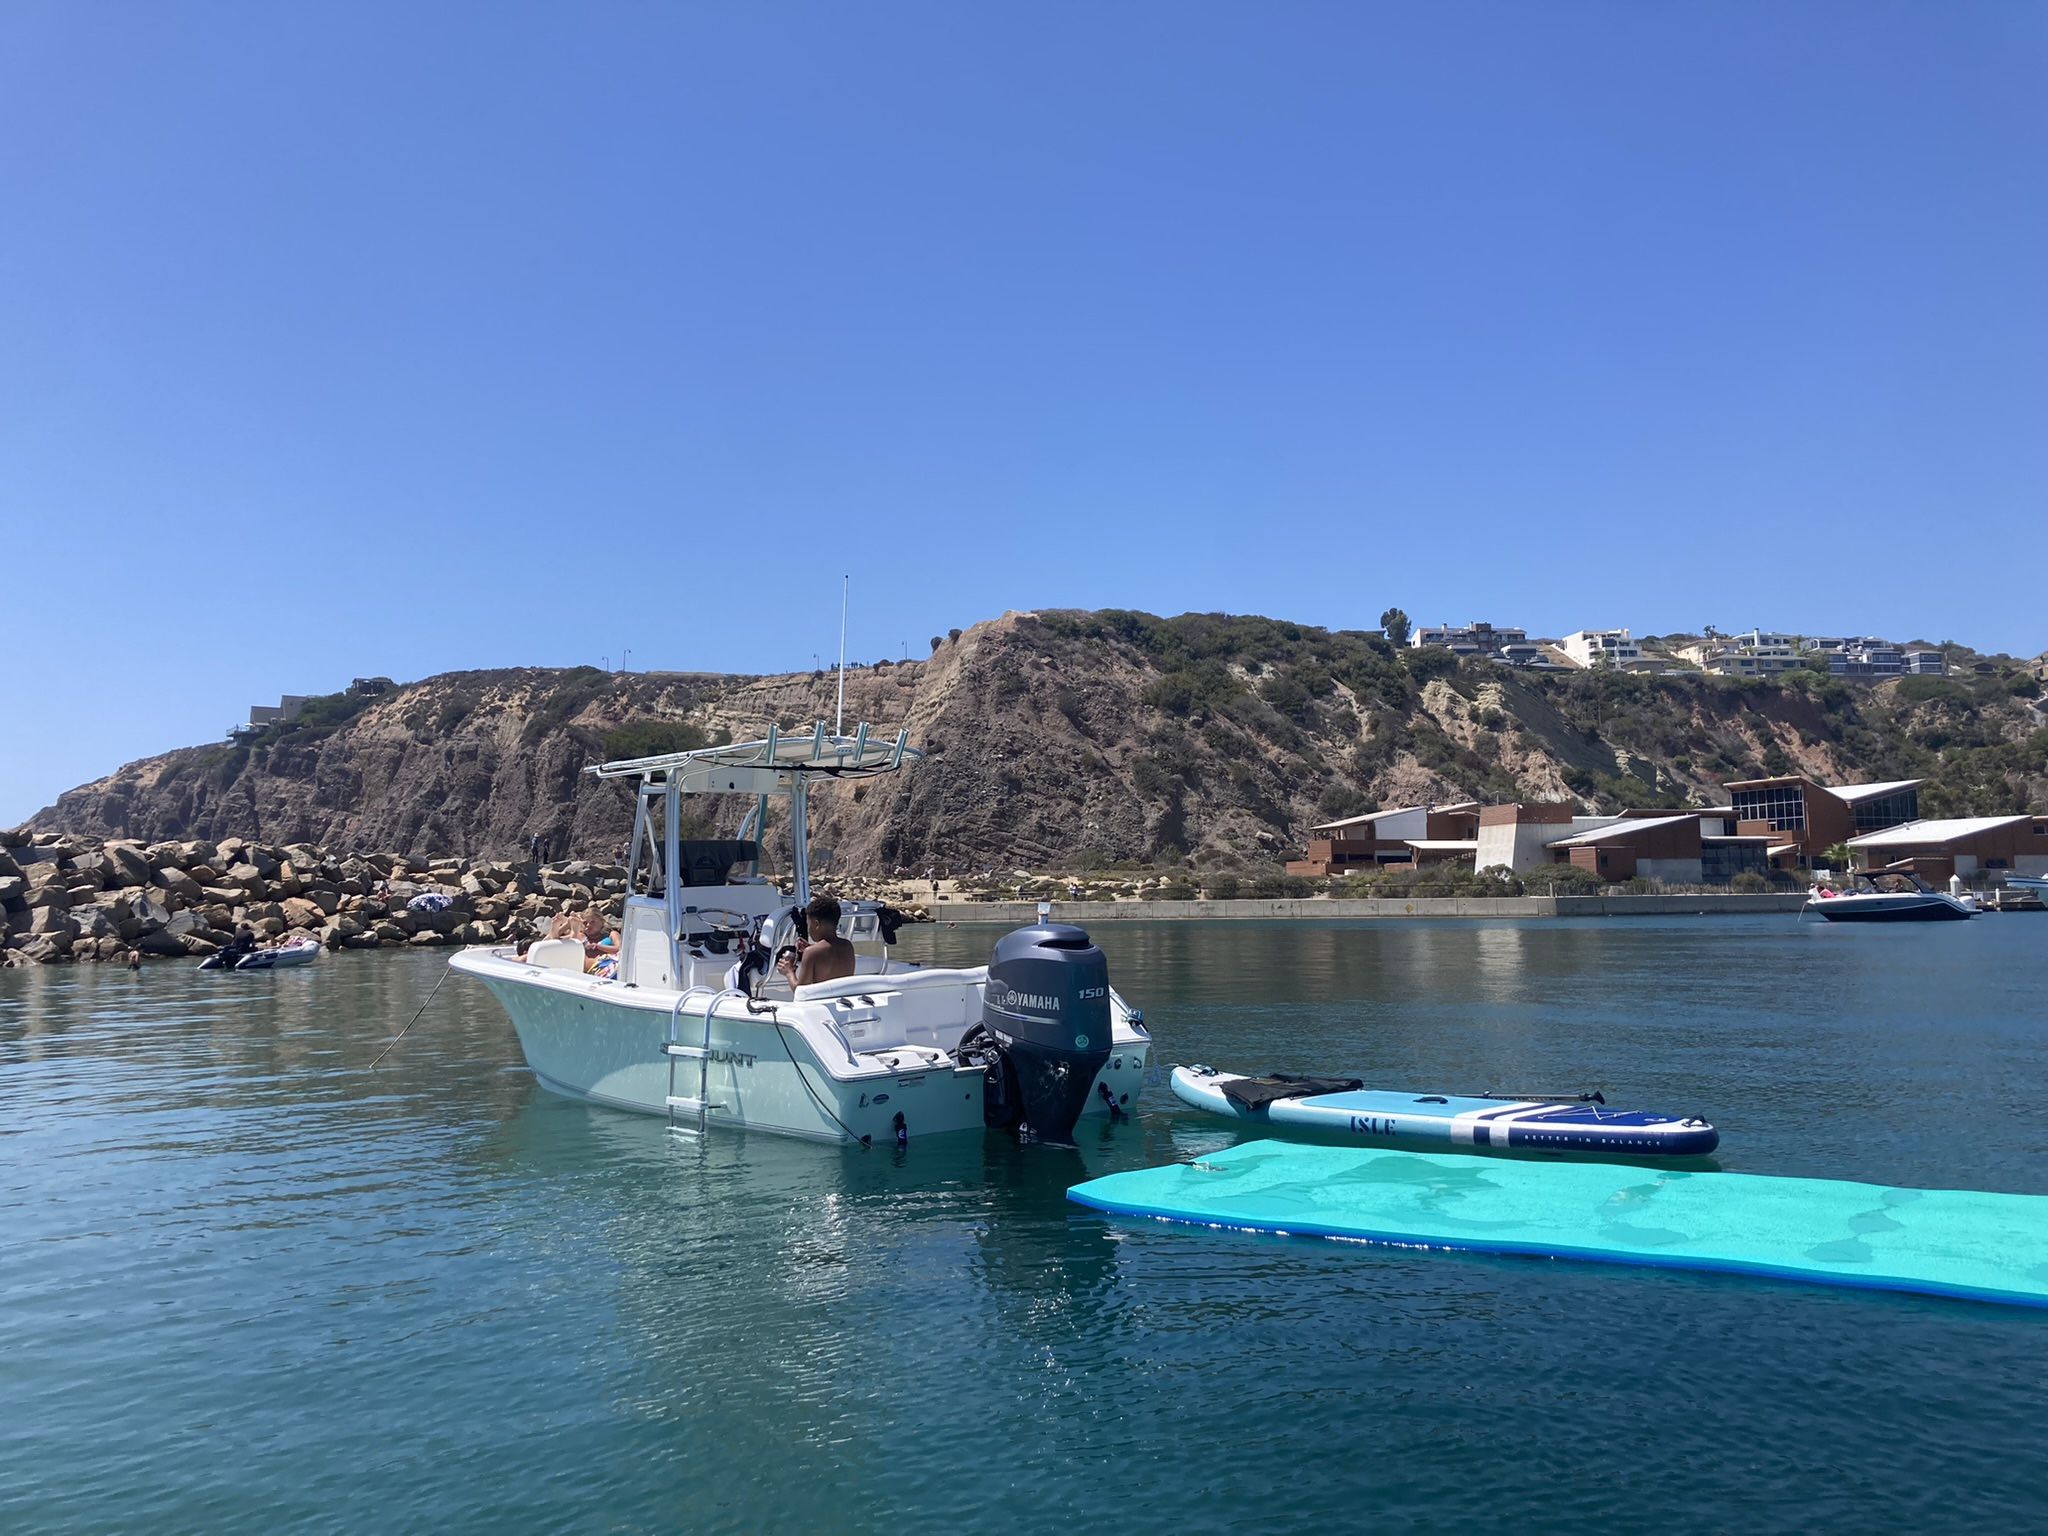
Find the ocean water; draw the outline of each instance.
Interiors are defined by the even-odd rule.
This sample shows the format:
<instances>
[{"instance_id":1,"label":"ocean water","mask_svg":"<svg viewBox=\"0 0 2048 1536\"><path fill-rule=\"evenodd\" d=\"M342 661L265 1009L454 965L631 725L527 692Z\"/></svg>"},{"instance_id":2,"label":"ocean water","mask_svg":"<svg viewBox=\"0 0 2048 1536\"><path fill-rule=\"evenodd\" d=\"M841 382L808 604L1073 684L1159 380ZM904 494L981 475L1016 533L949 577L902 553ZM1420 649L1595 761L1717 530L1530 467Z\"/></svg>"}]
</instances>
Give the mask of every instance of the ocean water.
<instances>
[{"instance_id":1,"label":"ocean water","mask_svg":"<svg viewBox=\"0 0 2048 1536\"><path fill-rule=\"evenodd\" d=\"M482 990L451 976L381 1069L370 1062L445 975L444 955L333 954L307 970L254 976L77 968L0 974L0 1531L801 1531L1434 1529L1480 1521L1575 1533L1591 1520L1714 1531L2048 1529L2048 1314L1726 1277L1361 1247L1113 1221L1063 1200L1070 1182L1228 1145L1233 1128L1178 1109L1157 1073L1136 1123L1084 1132L1079 1152L1031 1151L979 1134L860 1153L737 1135L685 1142L655 1123L552 1098L521 1069L514 1034ZM1389 1087L1555 1092L1601 1086L1613 1102L1704 1114L1722 1127L1724 1168L2048 1194L2048 919L1994 915L1970 923L1856 930L1778 918L1521 923L1100 925L1119 988L1148 1011L1162 1062L1352 1072ZM911 958L978 962L993 932L940 926L906 935Z\"/></svg>"}]
</instances>

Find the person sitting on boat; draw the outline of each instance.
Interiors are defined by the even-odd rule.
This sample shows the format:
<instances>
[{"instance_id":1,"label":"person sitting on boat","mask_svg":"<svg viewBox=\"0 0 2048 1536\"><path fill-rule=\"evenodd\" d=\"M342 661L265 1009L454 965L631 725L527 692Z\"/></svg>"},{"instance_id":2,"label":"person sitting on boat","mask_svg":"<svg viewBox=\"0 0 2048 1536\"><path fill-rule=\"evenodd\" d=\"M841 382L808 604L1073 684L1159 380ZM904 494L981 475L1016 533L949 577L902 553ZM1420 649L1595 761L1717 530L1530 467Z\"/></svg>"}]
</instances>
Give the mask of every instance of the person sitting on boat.
<instances>
[{"instance_id":1,"label":"person sitting on boat","mask_svg":"<svg viewBox=\"0 0 2048 1536\"><path fill-rule=\"evenodd\" d=\"M255 952L258 946L254 931L250 926L244 924L237 927L230 941L219 951L222 968L231 969L242 959Z\"/></svg>"},{"instance_id":2,"label":"person sitting on boat","mask_svg":"<svg viewBox=\"0 0 2048 1536\"><path fill-rule=\"evenodd\" d=\"M813 898L806 908L806 930L811 939L798 954L785 952L779 967L794 988L853 976L856 971L856 953L851 943L838 935L841 912L840 904L831 896L821 895Z\"/></svg>"},{"instance_id":3,"label":"person sitting on boat","mask_svg":"<svg viewBox=\"0 0 2048 1536\"><path fill-rule=\"evenodd\" d=\"M586 960L585 965L586 972L608 977L615 973L619 950L619 944L602 912L593 906L586 914L583 923L583 936Z\"/></svg>"}]
</instances>

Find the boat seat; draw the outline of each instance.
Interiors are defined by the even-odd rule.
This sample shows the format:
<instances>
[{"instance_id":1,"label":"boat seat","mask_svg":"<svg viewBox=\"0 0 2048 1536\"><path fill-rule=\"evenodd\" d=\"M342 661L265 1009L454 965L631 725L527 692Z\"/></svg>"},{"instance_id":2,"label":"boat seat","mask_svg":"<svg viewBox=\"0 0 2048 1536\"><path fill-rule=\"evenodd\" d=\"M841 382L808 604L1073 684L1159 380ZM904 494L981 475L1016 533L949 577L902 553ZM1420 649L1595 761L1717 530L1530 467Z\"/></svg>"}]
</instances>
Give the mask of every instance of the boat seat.
<instances>
[{"instance_id":1,"label":"boat seat","mask_svg":"<svg viewBox=\"0 0 2048 1536\"><path fill-rule=\"evenodd\" d=\"M585 951L582 942L566 939L545 939L537 941L529 947L526 959L532 965L581 973L585 964Z\"/></svg>"},{"instance_id":2,"label":"boat seat","mask_svg":"<svg viewBox=\"0 0 2048 1536\"><path fill-rule=\"evenodd\" d=\"M979 1019L985 971L930 968L903 971L883 977L855 976L797 988L795 1002L823 1004L853 1051L866 1052L913 1044L951 1051L966 1027Z\"/></svg>"}]
</instances>

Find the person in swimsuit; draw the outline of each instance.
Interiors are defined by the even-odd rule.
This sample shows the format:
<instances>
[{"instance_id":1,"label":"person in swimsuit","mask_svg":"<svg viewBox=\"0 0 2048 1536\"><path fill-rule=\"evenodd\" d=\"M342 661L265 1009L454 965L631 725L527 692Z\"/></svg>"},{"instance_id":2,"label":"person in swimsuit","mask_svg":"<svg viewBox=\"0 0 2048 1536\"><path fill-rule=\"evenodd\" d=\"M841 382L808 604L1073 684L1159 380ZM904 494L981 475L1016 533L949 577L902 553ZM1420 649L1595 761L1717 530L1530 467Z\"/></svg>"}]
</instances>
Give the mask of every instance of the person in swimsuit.
<instances>
[{"instance_id":1,"label":"person in swimsuit","mask_svg":"<svg viewBox=\"0 0 2048 1536\"><path fill-rule=\"evenodd\" d=\"M619 943L602 912L595 906L586 912L583 923L583 934L586 972L606 976L614 975L619 952Z\"/></svg>"}]
</instances>

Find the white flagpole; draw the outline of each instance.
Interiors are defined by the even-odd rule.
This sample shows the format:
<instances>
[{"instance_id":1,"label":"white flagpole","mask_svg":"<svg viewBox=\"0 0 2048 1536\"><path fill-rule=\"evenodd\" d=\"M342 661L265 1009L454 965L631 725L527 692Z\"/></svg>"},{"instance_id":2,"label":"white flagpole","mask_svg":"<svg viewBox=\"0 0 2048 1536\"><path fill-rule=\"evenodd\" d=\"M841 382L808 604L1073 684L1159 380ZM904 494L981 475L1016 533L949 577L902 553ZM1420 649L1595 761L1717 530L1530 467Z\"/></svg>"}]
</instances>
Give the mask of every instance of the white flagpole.
<instances>
[{"instance_id":1,"label":"white flagpole","mask_svg":"<svg viewBox=\"0 0 2048 1536\"><path fill-rule=\"evenodd\" d=\"M846 652L847 611L850 576L842 575L842 620L841 624L837 705L835 720L835 735L843 734Z\"/></svg>"}]
</instances>

